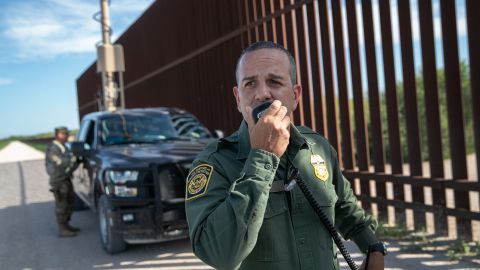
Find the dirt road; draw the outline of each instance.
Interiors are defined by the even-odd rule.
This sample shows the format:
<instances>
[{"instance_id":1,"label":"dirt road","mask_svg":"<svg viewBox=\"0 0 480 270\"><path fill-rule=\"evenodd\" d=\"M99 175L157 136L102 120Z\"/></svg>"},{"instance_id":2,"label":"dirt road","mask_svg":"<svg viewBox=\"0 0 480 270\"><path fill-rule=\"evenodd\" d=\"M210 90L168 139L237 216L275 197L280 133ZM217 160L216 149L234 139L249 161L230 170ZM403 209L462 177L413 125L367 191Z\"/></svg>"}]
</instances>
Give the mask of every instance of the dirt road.
<instances>
[{"instance_id":1,"label":"dirt road","mask_svg":"<svg viewBox=\"0 0 480 270\"><path fill-rule=\"evenodd\" d=\"M53 198L48 189L48 179L45 172L43 160L31 161L0 164L0 269L4 270L29 269L77 269L81 270L92 269L211 269L194 256L187 240L149 245L136 245L130 246L127 252L112 256L107 254L102 250L98 237L97 219L94 213L88 210L74 213L72 223L82 229L79 235L73 238L58 238L56 233Z\"/></svg>"},{"instance_id":2,"label":"dirt road","mask_svg":"<svg viewBox=\"0 0 480 270\"><path fill-rule=\"evenodd\" d=\"M132 245L126 252L115 255L107 255L101 248L98 236L97 219L94 213L88 210L74 213L72 223L82 229L79 235L73 238L58 238L56 232L53 197L49 191L48 180L45 170L43 159L19 162L0 163L0 270L55 269L65 270L108 269L160 269L164 270L211 269L192 254L188 240L146 245ZM468 262L451 262L444 256L445 252L410 253L401 242L389 242L391 254L386 257L386 269L436 269L440 270L453 269L480 269L479 264ZM352 257L359 263L362 259L361 255L352 244L348 242L348 246L352 253ZM348 269L346 264L342 262L342 270Z\"/></svg>"}]
</instances>

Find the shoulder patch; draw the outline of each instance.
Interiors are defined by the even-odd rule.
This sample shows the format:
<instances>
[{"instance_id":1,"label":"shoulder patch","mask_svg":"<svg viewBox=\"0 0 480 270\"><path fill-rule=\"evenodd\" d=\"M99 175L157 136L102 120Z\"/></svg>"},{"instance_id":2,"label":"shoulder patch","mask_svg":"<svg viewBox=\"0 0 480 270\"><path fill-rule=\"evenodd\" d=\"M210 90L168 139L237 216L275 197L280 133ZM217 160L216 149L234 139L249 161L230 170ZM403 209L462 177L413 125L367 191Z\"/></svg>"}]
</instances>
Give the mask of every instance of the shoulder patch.
<instances>
[{"instance_id":1,"label":"shoulder patch","mask_svg":"<svg viewBox=\"0 0 480 270\"><path fill-rule=\"evenodd\" d=\"M203 195L206 193L211 176L213 172L213 166L206 164L200 164L191 170L191 171L187 177L186 190L186 201Z\"/></svg>"}]
</instances>

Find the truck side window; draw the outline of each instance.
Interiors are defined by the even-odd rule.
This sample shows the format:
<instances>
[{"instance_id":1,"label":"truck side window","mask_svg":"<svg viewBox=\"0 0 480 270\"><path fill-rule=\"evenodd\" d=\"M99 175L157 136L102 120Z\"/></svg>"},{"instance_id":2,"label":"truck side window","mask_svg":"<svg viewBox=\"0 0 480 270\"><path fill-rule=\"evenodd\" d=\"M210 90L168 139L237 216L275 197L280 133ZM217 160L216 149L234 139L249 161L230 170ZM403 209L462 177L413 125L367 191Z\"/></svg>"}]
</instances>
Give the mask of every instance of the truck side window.
<instances>
[{"instance_id":1,"label":"truck side window","mask_svg":"<svg viewBox=\"0 0 480 270\"><path fill-rule=\"evenodd\" d=\"M91 121L89 120L83 120L80 126L79 132L78 132L76 140L85 142L86 138L87 132L88 127Z\"/></svg>"},{"instance_id":2,"label":"truck side window","mask_svg":"<svg viewBox=\"0 0 480 270\"><path fill-rule=\"evenodd\" d=\"M85 141L92 149L95 139L95 126L93 121L92 121L88 123L86 134L87 135Z\"/></svg>"}]
</instances>

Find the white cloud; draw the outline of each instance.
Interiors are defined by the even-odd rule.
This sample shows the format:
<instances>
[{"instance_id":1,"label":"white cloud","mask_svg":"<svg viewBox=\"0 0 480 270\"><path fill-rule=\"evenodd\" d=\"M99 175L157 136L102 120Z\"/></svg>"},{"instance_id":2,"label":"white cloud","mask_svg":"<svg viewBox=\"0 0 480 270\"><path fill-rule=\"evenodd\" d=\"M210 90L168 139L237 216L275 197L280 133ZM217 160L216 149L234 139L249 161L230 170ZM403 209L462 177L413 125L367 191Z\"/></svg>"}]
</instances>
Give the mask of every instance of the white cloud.
<instances>
[{"instance_id":1,"label":"white cloud","mask_svg":"<svg viewBox=\"0 0 480 270\"><path fill-rule=\"evenodd\" d=\"M14 81L13 79L9 78L1 78L0 76L0 86L12 84Z\"/></svg>"},{"instance_id":2,"label":"white cloud","mask_svg":"<svg viewBox=\"0 0 480 270\"><path fill-rule=\"evenodd\" d=\"M93 14L99 11L100 5L98 0L79 1L75 0L42 0L40 1L17 1L5 6L0 13L0 22L3 26L3 31L0 32L0 41L5 40L9 50L8 54L12 60L27 60L47 58L52 58L62 54L94 52L96 43L101 40L100 29L100 24L92 19ZM151 4L153 0L112 0L110 15L114 35L112 40L116 39L133 21L144 10ZM125 22L125 18L131 19Z\"/></svg>"}]
</instances>

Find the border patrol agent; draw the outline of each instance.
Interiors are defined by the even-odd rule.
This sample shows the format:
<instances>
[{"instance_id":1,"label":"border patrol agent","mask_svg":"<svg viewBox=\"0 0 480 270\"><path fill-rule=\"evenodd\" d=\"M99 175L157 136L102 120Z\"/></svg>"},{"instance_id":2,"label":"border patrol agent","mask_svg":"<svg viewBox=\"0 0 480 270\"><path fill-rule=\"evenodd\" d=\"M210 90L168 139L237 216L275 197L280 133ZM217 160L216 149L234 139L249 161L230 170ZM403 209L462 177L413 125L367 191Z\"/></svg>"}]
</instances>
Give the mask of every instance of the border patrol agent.
<instances>
[{"instance_id":1,"label":"border patrol agent","mask_svg":"<svg viewBox=\"0 0 480 270\"><path fill-rule=\"evenodd\" d=\"M47 172L49 174L50 178L49 182L51 187L50 191L54 193L56 215L58 227L58 235L61 237L70 237L75 236L79 229L69 225L69 221L73 212L74 194L73 188L71 180L71 175L77 166L77 161L75 157L68 148L64 145L68 138L69 132L66 127L57 127L55 130L55 138L47 147L45 163Z\"/></svg>"},{"instance_id":2,"label":"border patrol agent","mask_svg":"<svg viewBox=\"0 0 480 270\"><path fill-rule=\"evenodd\" d=\"M306 269L339 269L335 245L330 235L297 185L289 191L285 191L284 185L293 169L297 168L318 202L344 238L353 240L364 253L369 252L368 269L384 269L384 249L371 247L383 246L375 236L376 221L359 207L348 180L342 176L336 152L324 138L309 128L292 126L289 115L296 109L301 95L301 86L296 83L295 63L290 53L281 46L271 42L259 42L252 45L243 52L238 61L236 74L238 86L233 89L239 111L244 118L238 130L233 135L213 142L197 157L187 178L186 191L186 210L193 250L198 257L208 264L218 269L273 269L277 270ZM251 109L266 101L274 101L255 125Z\"/></svg>"}]
</instances>

